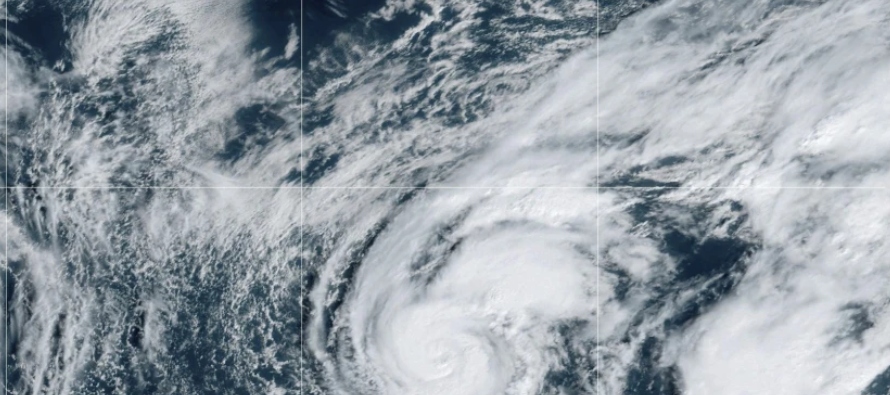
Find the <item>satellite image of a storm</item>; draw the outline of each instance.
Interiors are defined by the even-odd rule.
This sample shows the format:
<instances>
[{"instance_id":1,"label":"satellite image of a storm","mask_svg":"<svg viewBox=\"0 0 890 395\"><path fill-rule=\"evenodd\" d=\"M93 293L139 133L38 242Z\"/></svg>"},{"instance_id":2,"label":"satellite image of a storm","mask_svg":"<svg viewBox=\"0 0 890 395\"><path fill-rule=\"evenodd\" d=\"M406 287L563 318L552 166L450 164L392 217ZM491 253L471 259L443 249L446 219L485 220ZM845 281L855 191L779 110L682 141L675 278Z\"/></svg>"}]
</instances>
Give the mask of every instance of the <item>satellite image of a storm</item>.
<instances>
[{"instance_id":1,"label":"satellite image of a storm","mask_svg":"<svg viewBox=\"0 0 890 395\"><path fill-rule=\"evenodd\" d=\"M2 395L890 395L890 0L2 0L2 199Z\"/></svg>"}]
</instances>

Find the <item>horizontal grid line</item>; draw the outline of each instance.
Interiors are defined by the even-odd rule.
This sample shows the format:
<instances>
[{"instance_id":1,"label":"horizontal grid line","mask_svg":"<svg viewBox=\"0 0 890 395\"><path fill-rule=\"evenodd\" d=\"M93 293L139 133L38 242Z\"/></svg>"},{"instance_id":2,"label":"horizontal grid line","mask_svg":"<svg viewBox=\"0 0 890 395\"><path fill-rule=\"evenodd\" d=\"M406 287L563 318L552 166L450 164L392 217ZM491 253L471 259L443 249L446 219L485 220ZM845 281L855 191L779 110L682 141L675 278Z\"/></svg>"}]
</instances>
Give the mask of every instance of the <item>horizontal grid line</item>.
<instances>
[{"instance_id":1,"label":"horizontal grid line","mask_svg":"<svg viewBox=\"0 0 890 395\"><path fill-rule=\"evenodd\" d=\"M211 186L90 186L83 187L65 186L6 186L1 189L67 189L108 190L133 190L156 189L164 190L193 189L201 190L206 189L219 189L223 190L240 189L278 190L282 189L307 190L315 189L326 190L378 189L383 190L391 189L396 190L409 189L450 190L464 189L468 190L501 189L554 189L577 190L679 190L703 190L707 189L724 190L857 190L890 190L890 187L809 186L693 186L653 186L649 187L643 186L354 186L350 187L344 186Z\"/></svg>"}]
</instances>

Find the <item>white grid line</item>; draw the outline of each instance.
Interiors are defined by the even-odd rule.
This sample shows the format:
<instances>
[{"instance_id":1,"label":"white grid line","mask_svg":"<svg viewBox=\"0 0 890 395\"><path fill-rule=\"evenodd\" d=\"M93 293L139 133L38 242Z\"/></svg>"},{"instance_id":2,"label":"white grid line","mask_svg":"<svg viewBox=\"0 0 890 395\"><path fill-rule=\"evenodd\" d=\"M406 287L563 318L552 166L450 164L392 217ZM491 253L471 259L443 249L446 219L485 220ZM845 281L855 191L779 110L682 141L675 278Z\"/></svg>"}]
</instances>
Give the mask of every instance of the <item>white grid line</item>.
<instances>
[{"instance_id":1,"label":"white grid line","mask_svg":"<svg viewBox=\"0 0 890 395\"><path fill-rule=\"evenodd\" d=\"M596 328L595 327L596 340L594 344L594 360L595 364L594 385L596 395L600 393L600 381L599 379L602 367L599 350L600 336L600 317L601 313L600 300L600 267L602 263L600 257L600 193L595 194L595 227L596 231L595 242L595 252L594 256L596 264L595 296L596 314L595 320ZM599 80L600 74L599 61L600 49L599 45L600 35L600 9L601 1L597 0L595 5L596 9L595 44L596 59L595 64L595 86L596 93L595 102L596 108L595 112L596 148L595 152L596 164L595 185L598 192L600 188L600 120L599 116L600 104L600 87Z\"/></svg>"},{"instance_id":2,"label":"white grid line","mask_svg":"<svg viewBox=\"0 0 890 395\"><path fill-rule=\"evenodd\" d=\"M9 254L9 193L4 194L6 214L5 217L5 242L4 246L5 254L4 299L4 314L3 312L4 326L4 392L9 392L8 383L8 348L9 344L8 337L8 301L9 295L8 291L9 283L8 278L10 269ZM4 4L5 17L4 21L5 49L5 102L4 135L5 173L4 188L8 187L9 183L9 156L8 139L9 133L8 122L9 98L8 100L9 86L9 68L8 64L9 50L8 40L9 36L8 24L9 16L8 3Z\"/></svg>"},{"instance_id":3,"label":"white grid line","mask_svg":"<svg viewBox=\"0 0 890 395\"><path fill-rule=\"evenodd\" d=\"M890 190L890 186L883 187L879 186L872 187L828 186L600 186L595 185L591 186L146 186L142 187L138 186L6 186L1 189L25 189L32 190L51 189L74 190L78 189L93 190L146 190L150 189L165 190L210 190L214 189L227 190L287 190L291 189L298 190L376 190L380 189L407 190L425 189L430 190L505 190L528 189L557 190L863 190L886 191Z\"/></svg>"},{"instance_id":4,"label":"white grid line","mask_svg":"<svg viewBox=\"0 0 890 395\"><path fill-rule=\"evenodd\" d=\"M299 303L300 325L299 331L300 351L299 373L300 377L299 387L301 395L305 386L303 363L305 357L304 352L304 341L303 334L306 328L303 319L303 298L307 291L303 288L304 270L303 272L304 262L304 206L303 197L305 188L304 181L304 173L302 168L302 164L304 152L304 105L303 99L304 85L304 77L305 73L304 68L304 1L300 0L300 30L299 35L300 61L299 97L300 115L300 153L299 157L300 175L300 230L299 271L300 290Z\"/></svg>"}]
</instances>

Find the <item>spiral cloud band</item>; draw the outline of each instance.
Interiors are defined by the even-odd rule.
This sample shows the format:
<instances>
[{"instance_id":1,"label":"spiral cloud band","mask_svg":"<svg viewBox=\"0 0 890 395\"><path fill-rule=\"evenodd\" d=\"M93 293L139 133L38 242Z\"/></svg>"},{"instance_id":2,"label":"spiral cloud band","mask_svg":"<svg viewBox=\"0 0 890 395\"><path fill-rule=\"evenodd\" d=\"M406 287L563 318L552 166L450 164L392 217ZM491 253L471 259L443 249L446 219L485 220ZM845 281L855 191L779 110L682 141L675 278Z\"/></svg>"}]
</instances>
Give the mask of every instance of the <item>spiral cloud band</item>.
<instances>
[{"instance_id":1,"label":"spiral cloud band","mask_svg":"<svg viewBox=\"0 0 890 395\"><path fill-rule=\"evenodd\" d=\"M418 198L418 204L402 211L378 237L364 256L361 269L354 280L354 292L339 309L347 312L329 329L322 327L310 337L312 348L320 355L326 355L329 343L340 346L326 360L332 370L348 384L360 385L363 377L374 377L374 384L392 393L533 393L548 372L559 365L558 336L550 330L562 322L593 323L595 276L590 260L594 244L593 201L581 204L572 201L580 197L537 191L520 191L504 195L482 192L471 194L446 192L440 195ZM553 211L550 204L564 202L565 207ZM319 291L313 299L324 301L325 295ZM347 365L336 362L348 358Z\"/></svg>"}]
</instances>

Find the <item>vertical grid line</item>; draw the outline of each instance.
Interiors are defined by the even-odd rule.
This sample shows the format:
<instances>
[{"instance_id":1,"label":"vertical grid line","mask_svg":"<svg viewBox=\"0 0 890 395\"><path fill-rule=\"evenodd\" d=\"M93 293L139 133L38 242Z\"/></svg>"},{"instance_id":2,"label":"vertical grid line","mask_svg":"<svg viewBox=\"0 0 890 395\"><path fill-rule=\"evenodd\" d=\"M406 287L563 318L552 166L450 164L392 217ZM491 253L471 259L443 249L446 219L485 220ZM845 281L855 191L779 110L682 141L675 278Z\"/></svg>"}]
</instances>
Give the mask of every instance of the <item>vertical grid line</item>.
<instances>
[{"instance_id":1,"label":"vertical grid line","mask_svg":"<svg viewBox=\"0 0 890 395\"><path fill-rule=\"evenodd\" d=\"M304 250L303 236L304 234L304 204L303 200L304 192L304 172L302 166L304 151L303 147L304 125L304 108L303 103L304 77L305 73L303 60L304 48L304 37L303 33L304 21L304 1L300 0L300 25L299 38L300 60L299 96L300 118L300 151L298 163L300 170L300 242L300 246L298 259L299 263L298 269L300 286L299 305L300 323L299 334L300 348L300 361L299 365L300 375L300 381L299 386L301 395L305 385L303 365L304 353L304 342L303 335L305 328L303 309L303 298L305 293L303 280L304 276L303 268Z\"/></svg>"},{"instance_id":2,"label":"vertical grid line","mask_svg":"<svg viewBox=\"0 0 890 395\"><path fill-rule=\"evenodd\" d=\"M9 196L10 190L6 189L4 195L6 215L5 216L5 242L4 246L5 254L4 298L4 311L3 315L4 323L4 343L3 347L4 351L4 392L8 392L8 348L9 344L8 337L8 301L9 295L8 291L9 283L8 279L11 266L9 260ZM4 7L5 65L5 89L4 146L4 153L5 157L4 170L5 176L4 187L9 187L9 168L8 164L9 160L8 137L9 133L8 124L8 118L9 102L8 98L9 88L9 70L8 61L9 53L8 36L9 38L8 24L9 16L8 3L5 2Z\"/></svg>"},{"instance_id":3,"label":"vertical grid line","mask_svg":"<svg viewBox=\"0 0 890 395\"><path fill-rule=\"evenodd\" d=\"M595 99L596 113L595 112L596 148L596 168L595 183L596 187L595 202L595 219L596 237L595 241L596 287L596 340L594 344L595 371L594 378L595 393L600 395L600 373L602 369L602 365L599 351L600 339L600 318L602 311L600 300L600 268L602 264L600 253L600 182L600 134L599 113L600 109L599 102L600 97L599 92L600 86L599 75L600 71L599 67L600 55L599 49L600 31L600 12L601 0L597 0L596 5L595 48L596 53L595 68L595 75L596 95Z\"/></svg>"}]
</instances>

